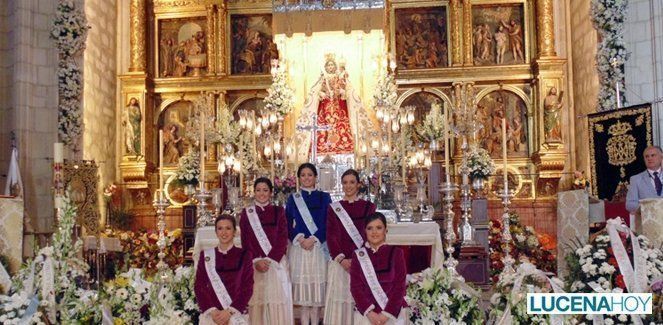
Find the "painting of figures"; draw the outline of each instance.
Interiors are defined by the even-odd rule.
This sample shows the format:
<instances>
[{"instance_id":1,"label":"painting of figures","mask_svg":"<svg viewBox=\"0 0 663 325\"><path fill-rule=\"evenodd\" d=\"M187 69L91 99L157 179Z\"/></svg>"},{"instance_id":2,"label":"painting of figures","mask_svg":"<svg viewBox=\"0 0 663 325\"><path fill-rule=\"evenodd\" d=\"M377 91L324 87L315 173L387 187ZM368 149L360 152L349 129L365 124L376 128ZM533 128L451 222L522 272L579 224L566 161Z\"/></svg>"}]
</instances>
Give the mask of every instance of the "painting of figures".
<instances>
[{"instance_id":1,"label":"painting of figures","mask_svg":"<svg viewBox=\"0 0 663 325\"><path fill-rule=\"evenodd\" d=\"M159 123L160 127L163 131L163 141L164 165L177 165L179 158L185 154L191 145L186 138L186 125L192 113L193 105L190 101L178 101L167 106L159 118Z\"/></svg>"},{"instance_id":2,"label":"painting of figures","mask_svg":"<svg viewBox=\"0 0 663 325\"><path fill-rule=\"evenodd\" d=\"M435 6L435 7L415 8L403 8L395 10L395 35L396 57L399 69L422 69L439 68L448 66L447 18L445 6Z\"/></svg>"},{"instance_id":3,"label":"painting of figures","mask_svg":"<svg viewBox=\"0 0 663 325\"><path fill-rule=\"evenodd\" d=\"M276 45L273 41L272 18L271 14L260 14L256 15L231 15L231 47L232 51L231 58L231 70L232 74L265 74L269 73L271 68L270 61L279 58L278 50Z\"/></svg>"},{"instance_id":4,"label":"painting of figures","mask_svg":"<svg viewBox=\"0 0 663 325\"><path fill-rule=\"evenodd\" d=\"M196 17L192 18L164 19L159 21L159 71L158 75L163 78L168 77L195 77L204 75L207 71L207 36L205 32L207 23L205 17Z\"/></svg>"},{"instance_id":5,"label":"painting of figures","mask_svg":"<svg viewBox=\"0 0 663 325\"><path fill-rule=\"evenodd\" d=\"M524 13L522 4L502 4L498 5L472 5L472 37L474 64L479 66L494 65L502 65L521 64L525 63L526 57L526 51L524 21Z\"/></svg>"},{"instance_id":6,"label":"painting of figures","mask_svg":"<svg viewBox=\"0 0 663 325\"><path fill-rule=\"evenodd\" d=\"M483 97L479 102L477 106L476 120L481 125L481 129L477 132L477 139L481 147L486 149L494 157L500 157L502 148L502 118L506 118L507 132L507 149L510 157L517 156L527 156L528 152L528 146L527 109L523 100L513 92L503 90L499 90L490 93Z\"/></svg>"}]
</instances>

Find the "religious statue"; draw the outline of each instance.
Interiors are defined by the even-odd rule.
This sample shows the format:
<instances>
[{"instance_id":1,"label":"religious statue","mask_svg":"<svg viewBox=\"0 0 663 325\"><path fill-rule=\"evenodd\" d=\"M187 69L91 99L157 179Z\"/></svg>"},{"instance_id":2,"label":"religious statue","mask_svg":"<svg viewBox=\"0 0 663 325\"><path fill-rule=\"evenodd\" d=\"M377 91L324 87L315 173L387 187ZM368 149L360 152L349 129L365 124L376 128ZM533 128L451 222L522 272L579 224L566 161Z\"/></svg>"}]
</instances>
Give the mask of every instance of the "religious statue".
<instances>
[{"instance_id":1,"label":"religious statue","mask_svg":"<svg viewBox=\"0 0 663 325\"><path fill-rule=\"evenodd\" d=\"M159 59L161 66L161 77L165 77L172 76L174 72L174 59L176 48L177 47L172 37L169 37L162 40L159 53L160 55Z\"/></svg>"},{"instance_id":2,"label":"religious statue","mask_svg":"<svg viewBox=\"0 0 663 325\"><path fill-rule=\"evenodd\" d=\"M132 97L122 113L122 123L124 130L125 153L129 155L139 155L141 148L141 123L142 117L140 107L136 98Z\"/></svg>"},{"instance_id":3,"label":"religious statue","mask_svg":"<svg viewBox=\"0 0 663 325\"><path fill-rule=\"evenodd\" d=\"M516 21L512 19L508 24L504 21L501 21L502 26L508 31L509 41L511 48L514 60L514 62L524 62L523 45L522 27Z\"/></svg>"},{"instance_id":4,"label":"religious statue","mask_svg":"<svg viewBox=\"0 0 663 325\"><path fill-rule=\"evenodd\" d=\"M504 60L504 55L506 51L507 45L507 35L504 31L504 27L500 25L501 26L498 26L497 30L493 36L496 43L496 63L499 64L503 64Z\"/></svg>"},{"instance_id":5,"label":"religious statue","mask_svg":"<svg viewBox=\"0 0 663 325\"><path fill-rule=\"evenodd\" d=\"M556 87L551 87L548 93L544 100L544 133L546 142L560 142L562 137L561 132L560 113L563 106L562 101L563 91L558 96Z\"/></svg>"},{"instance_id":6,"label":"religious statue","mask_svg":"<svg viewBox=\"0 0 663 325\"><path fill-rule=\"evenodd\" d=\"M178 163L179 159L183 153L183 138L178 135L178 126L172 123L164 132L163 136L164 150L164 163Z\"/></svg>"}]
</instances>

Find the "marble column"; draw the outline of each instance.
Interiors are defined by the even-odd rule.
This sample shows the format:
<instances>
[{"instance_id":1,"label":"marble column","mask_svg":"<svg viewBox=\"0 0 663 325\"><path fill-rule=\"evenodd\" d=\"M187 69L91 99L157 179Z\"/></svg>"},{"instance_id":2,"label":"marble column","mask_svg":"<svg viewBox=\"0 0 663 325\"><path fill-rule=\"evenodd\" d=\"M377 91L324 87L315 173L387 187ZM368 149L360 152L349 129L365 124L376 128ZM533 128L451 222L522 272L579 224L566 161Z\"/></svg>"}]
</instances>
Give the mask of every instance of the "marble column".
<instances>
[{"instance_id":1,"label":"marble column","mask_svg":"<svg viewBox=\"0 0 663 325\"><path fill-rule=\"evenodd\" d=\"M131 0L130 13L130 44L131 48L130 59L130 63L129 72L144 72L146 69L146 0Z\"/></svg>"},{"instance_id":2,"label":"marble column","mask_svg":"<svg viewBox=\"0 0 663 325\"><path fill-rule=\"evenodd\" d=\"M538 48L539 57L555 57L556 55L554 41L554 15L553 0L537 0L536 3L537 30Z\"/></svg>"}]
</instances>

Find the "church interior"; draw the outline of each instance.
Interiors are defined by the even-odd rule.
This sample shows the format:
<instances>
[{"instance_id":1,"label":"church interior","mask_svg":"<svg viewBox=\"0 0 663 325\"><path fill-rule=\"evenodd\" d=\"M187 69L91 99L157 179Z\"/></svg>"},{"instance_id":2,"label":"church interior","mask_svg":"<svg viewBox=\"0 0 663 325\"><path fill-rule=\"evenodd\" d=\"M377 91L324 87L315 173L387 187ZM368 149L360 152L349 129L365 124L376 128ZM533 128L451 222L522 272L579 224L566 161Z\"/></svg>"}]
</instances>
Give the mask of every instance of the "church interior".
<instances>
[{"instance_id":1,"label":"church interior","mask_svg":"<svg viewBox=\"0 0 663 325\"><path fill-rule=\"evenodd\" d=\"M195 306L192 268L200 253L218 243L214 219L225 213L236 218L254 202L256 178L267 177L273 184L272 204L282 206L303 189L300 165L311 162L317 169L316 189L329 193L333 201L344 200L346 169L356 169L360 198L373 203L388 220L386 242L402 248L408 276L409 324L488 323L494 324L562 323L557 315L525 314L525 301L509 292L653 293L653 312L645 315L604 315L606 324L663 323L663 202L660 183L663 110L663 2L654 0L117 0L0 0L0 171L0 259L0 322L20 319L48 323L196 323L202 313ZM589 252L625 250L629 253L602 263L613 268L608 275L592 269ZM146 300L139 308L111 297L120 286ZM565 315L564 324L589 323L591 314ZM633 184L643 170L649 178L643 181L651 196ZM148 308L148 296L159 297L165 291L171 297ZM431 303L429 297L448 293L446 304ZM425 291L424 281L433 281L438 291ZM24 307L10 306L18 298ZM151 283L142 296L138 290ZM302 322L295 305L295 320Z\"/></svg>"}]
</instances>

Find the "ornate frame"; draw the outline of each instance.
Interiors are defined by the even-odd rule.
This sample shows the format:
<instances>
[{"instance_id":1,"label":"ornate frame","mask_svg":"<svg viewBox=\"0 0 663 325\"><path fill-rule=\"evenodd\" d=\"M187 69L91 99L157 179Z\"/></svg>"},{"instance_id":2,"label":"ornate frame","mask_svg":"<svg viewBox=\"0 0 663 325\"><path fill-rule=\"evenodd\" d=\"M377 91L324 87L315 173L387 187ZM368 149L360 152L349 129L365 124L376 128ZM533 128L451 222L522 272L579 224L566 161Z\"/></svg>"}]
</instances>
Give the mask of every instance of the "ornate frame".
<instances>
[{"instance_id":1,"label":"ornate frame","mask_svg":"<svg viewBox=\"0 0 663 325\"><path fill-rule=\"evenodd\" d=\"M77 210L76 222L84 227L86 231L96 234L99 230L100 213L98 201L98 185L99 179L98 170L98 166L95 161L82 160L84 161L65 161L64 166L64 181L65 187L69 192L70 198L76 206ZM84 193L75 193L70 187L73 183L80 183L83 187ZM79 194L85 195L81 203L76 203L75 196Z\"/></svg>"},{"instance_id":2,"label":"ornate frame","mask_svg":"<svg viewBox=\"0 0 663 325\"><path fill-rule=\"evenodd\" d=\"M491 5L495 6L520 4L523 8L523 48L525 59L525 63L502 65L488 65L488 67L500 67L507 66L530 65L532 61L532 55L535 48L532 44L536 44L535 36L531 29L533 25L532 19L530 16L531 4L531 0L472 0L472 8L476 5L480 6L483 5ZM463 44L472 44L472 39L468 39L464 33ZM470 13L469 26L471 29L474 18ZM464 22L464 27L468 27L467 23ZM473 59L474 59L472 54L472 66L474 66Z\"/></svg>"},{"instance_id":3,"label":"ornate frame","mask_svg":"<svg viewBox=\"0 0 663 325\"><path fill-rule=\"evenodd\" d=\"M232 27L232 17L239 15L263 15L267 14L272 16L272 32L273 30L273 14L270 7L260 8L246 8L239 6L228 9L225 21L225 28L226 34L230 34ZM220 39L219 42L224 42L225 48L224 54L226 59L225 62L221 62L225 67L225 71L227 71L227 75L233 78L250 78L252 79L258 77L271 77L269 73L257 74L232 74L232 42L231 37L225 37L225 39Z\"/></svg>"}]
</instances>

